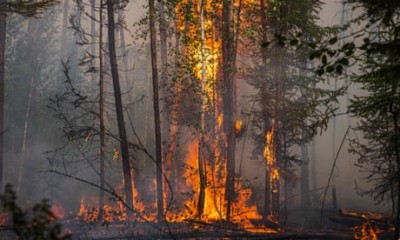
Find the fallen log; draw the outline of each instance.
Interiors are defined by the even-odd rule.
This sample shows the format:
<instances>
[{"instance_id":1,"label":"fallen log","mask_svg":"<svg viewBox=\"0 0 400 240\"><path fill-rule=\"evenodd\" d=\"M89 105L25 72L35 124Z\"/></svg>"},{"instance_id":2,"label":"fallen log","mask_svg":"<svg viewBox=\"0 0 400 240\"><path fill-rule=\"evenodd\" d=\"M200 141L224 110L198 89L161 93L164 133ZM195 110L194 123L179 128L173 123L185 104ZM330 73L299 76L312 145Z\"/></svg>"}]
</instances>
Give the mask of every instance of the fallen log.
<instances>
[{"instance_id":1,"label":"fallen log","mask_svg":"<svg viewBox=\"0 0 400 240\"><path fill-rule=\"evenodd\" d=\"M381 222L389 222L390 220L389 216L386 215L382 213L361 212L357 211L356 211L345 209L340 209L339 212L340 215L348 217L359 218Z\"/></svg>"},{"instance_id":2,"label":"fallen log","mask_svg":"<svg viewBox=\"0 0 400 240\"><path fill-rule=\"evenodd\" d=\"M329 220L336 223L346 226L358 232L362 227L367 225L372 228L374 233L379 234L383 234L391 232L393 226L391 223L390 219L387 215L380 213L373 213L367 212L367 213L355 211L344 209L340 209L339 212L340 216L333 216L329 217Z\"/></svg>"}]
</instances>

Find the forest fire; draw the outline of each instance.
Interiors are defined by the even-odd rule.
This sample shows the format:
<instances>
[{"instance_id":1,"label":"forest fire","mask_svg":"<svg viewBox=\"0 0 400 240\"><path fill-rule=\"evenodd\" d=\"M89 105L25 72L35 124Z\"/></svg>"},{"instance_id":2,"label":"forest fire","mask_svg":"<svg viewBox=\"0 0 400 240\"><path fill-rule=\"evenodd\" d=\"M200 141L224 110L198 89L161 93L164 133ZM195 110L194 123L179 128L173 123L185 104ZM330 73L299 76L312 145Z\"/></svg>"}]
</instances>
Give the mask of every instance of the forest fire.
<instances>
[{"instance_id":1,"label":"forest fire","mask_svg":"<svg viewBox=\"0 0 400 240\"><path fill-rule=\"evenodd\" d=\"M0 186L0 239L49 239L48 234L64 239L323 239L399 240L400 232L400 86L397 82L398 54L394 50L399 49L400 5L392 1L376 0L379 4L358 0L331 1L207 0L149 1L139 5L135 1L55 0L15 1L0 0L0 90L0 118ZM332 25L324 21L336 12ZM346 129L342 142L337 144L338 136Z\"/></svg>"}]
</instances>

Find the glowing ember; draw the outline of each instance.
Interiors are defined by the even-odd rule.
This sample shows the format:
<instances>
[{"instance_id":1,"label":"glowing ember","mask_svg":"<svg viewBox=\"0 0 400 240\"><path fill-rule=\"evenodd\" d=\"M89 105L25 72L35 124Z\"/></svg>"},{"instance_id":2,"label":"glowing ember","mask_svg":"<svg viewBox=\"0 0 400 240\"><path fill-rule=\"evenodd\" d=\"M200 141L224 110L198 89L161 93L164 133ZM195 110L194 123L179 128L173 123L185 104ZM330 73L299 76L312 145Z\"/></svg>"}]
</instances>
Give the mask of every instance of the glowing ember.
<instances>
[{"instance_id":1,"label":"glowing ember","mask_svg":"<svg viewBox=\"0 0 400 240\"><path fill-rule=\"evenodd\" d=\"M0 226L5 226L9 220L9 213L4 212L0 212Z\"/></svg>"},{"instance_id":2,"label":"glowing ember","mask_svg":"<svg viewBox=\"0 0 400 240\"><path fill-rule=\"evenodd\" d=\"M236 120L235 123L235 132L237 136L238 137L239 137L243 134L244 130L244 126L242 121L240 120Z\"/></svg>"}]
</instances>

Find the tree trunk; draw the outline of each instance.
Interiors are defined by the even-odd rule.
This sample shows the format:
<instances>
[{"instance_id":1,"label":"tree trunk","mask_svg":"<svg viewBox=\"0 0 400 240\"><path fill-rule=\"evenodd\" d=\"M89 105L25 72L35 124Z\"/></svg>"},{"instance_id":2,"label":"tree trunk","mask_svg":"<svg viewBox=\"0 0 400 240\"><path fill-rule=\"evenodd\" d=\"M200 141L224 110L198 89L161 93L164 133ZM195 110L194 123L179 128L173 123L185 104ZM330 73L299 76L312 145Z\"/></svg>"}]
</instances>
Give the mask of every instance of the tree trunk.
<instances>
[{"instance_id":1,"label":"tree trunk","mask_svg":"<svg viewBox=\"0 0 400 240\"><path fill-rule=\"evenodd\" d=\"M4 125L4 90L5 68L5 49L6 27L6 13L0 9L0 192L4 191L3 190L3 145ZM0 5L6 4L7 0L0 0Z\"/></svg>"},{"instance_id":2,"label":"tree trunk","mask_svg":"<svg viewBox=\"0 0 400 240\"><path fill-rule=\"evenodd\" d=\"M153 101L155 128L156 154L156 166L157 196L157 217L160 222L163 218L163 198L162 175L162 159L161 136L161 124L160 120L159 99L159 93L158 74L157 63L156 40L155 19L156 13L154 4L154 0L149 0L149 16L150 38L150 47L151 55L152 71L153 93Z\"/></svg>"},{"instance_id":3,"label":"tree trunk","mask_svg":"<svg viewBox=\"0 0 400 240\"><path fill-rule=\"evenodd\" d=\"M115 7L114 1L109 0L107 3L108 29L109 52L112 78L114 91L115 103L119 136L120 140L120 144L122 160L122 164L124 179L125 201L126 206L127 204L127 220L131 219L133 215L133 198L132 179L130 162L129 157L128 145L125 125L123 111L122 101L119 78L117 62L116 58L115 39L114 5Z\"/></svg>"},{"instance_id":4,"label":"tree trunk","mask_svg":"<svg viewBox=\"0 0 400 240\"><path fill-rule=\"evenodd\" d=\"M104 109L104 77L103 54L103 3L104 2L100 1L99 18L99 42L98 46L99 62L99 113L100 131L99 136L100 134L100 147L99 151L100 169L100 176L99 182L100 180L99 204L99 220L101 220L103 216L103 209L105 202L104 196L105 194L104 190L105 184L105 151L106 147L105 142L105 132ZM93 1L93 7L95 0L91 0Z\"/></svg>"},{"instance_id":5,"label":"tree trunk","mask_svg":"<svg viewBox=\"0 0 400 240\"><path fill-rule=\"evenodd\" d=\"M66 34L68 21L69 3L70 0L64 0L63 11L62 31L61 38L60 58L62 61L65 56L66 42L67 39Z\"/></svg>"},{"instance_id":6,"label":"tree trunk","mask_svg":"<svg viewBox=\"0 0 400 240\"><path fill-rule=\"evenodd\" d=\"M309 177L309 164L308 149L306 137L306 131L305 126L302 130L301 143L301 158L302 162L301 167L301 203L303 210L308 210L310 207L310 200ZM303 88L299 88L302 95L301 97L301 101L305 103L306 103L307 94L307 89ZM302 63L301 63L303 66L305 70L307 66L307 63L306 65L307 59L301 59ZM303 125L306 126L307 124L306 120L305 120ZM305 76L306 75L302 70L300 73L302 76L302 72Z\"/></svg>"},{"instance_id":7,"label":"tree trunk","mask_svg":"<svg viewBox=\"0 0 400 240\"><path fill-rule=\"evenodd\" d=\"M96 15L95 11L96 1L94 0L90 0L91 12L90 32L91 36L90 51L94 58L95 55L96 57L96 43L95 45L96 39ZM95 81L96 77L96 73L94 72L91 73L92 79L92 81ZM94 60L92 64L95 65L95 61ZM102 4L101 2L100 0L100 4Z\"/></svg>"},{"instance_id":8,"label":"tree trunk","mask_svg":"<svg viewBox=\"0 0 400 240\"><path fill-rule=\"evenodd\" d=\"M119 30L120 36L121 50L121 54L123 62L124 73L124 79L126 83L129 90L133 90L134 86L133 85L133 80L129 81L128 62L126 47L125 40L125 33L124 28L122 25ZM120 10L119 13L119 17L122 21L123 17L123 10Z\"/></svg>"},{"instance_id":9,"label":"tree trunk","mask_svg":"<svg viewBox=\"0 0 400 240\"><path fill-rule=\"evenodd\" d=\"M223 102L224 124L224 131L226 136L227 146L225 151L226 153L227 168L226 187L226 197L227 203L226 216L227 220L230 220L232 203L235 197L235 131L234 127L235 111L235 101L236 103L235 94L234 75L235 67L234 58L233 27L232 12L233 4L231 0L223 1L222 18L222 61L223 87L224 85L223 94Z\"/></svg>"},{"instance_id":10,"label":"tree trunk","mask_svg":"<svg viewBox=\"0 0 400 240\"><path fill-rule=\"evenodd\" d=\"M390 108L391 113L392 115L392 119L394 127L393 145L395 153L396 168L397 184L397 201L395 221L394 224L395 226L393 239L396 240L399 238L400 230L400 133L398 109L394 109L393 104L392 104ZM392 85L392 94L393 98L397 97L398 89L398 85L395 81Z\"/></svg>"},{"instance_id":11,"label":"tree trunk","mask_svg":"<svg viewBox=\"0 0 400 240\"><path fill-rule=\"evenodd\" d=\"M206 174L207 168L206 170L205 156L204 151L206 146L205 139L206 130L205 127L205 119L207 99L206 91L205 87L207 79L206 70L206 60L205 51L206 46L204 17L205 5L206 5L205 0L200 0L200 11L201 45L201 95L202 101L201 108L200 131L199 141L198 148L198 157L199 179L200 184L198 205L197 214L199 218L203 214L205 202L206 187L207 181Z\"/></svg>"},{"instance_id":12,"label":"tree trunk","mask_svg":"<svg viewBox=\"0 0 400 240\"><path fill-rule=\"evenodd\" d=\"M180 80L179 80L169 85L174 89L173 94L172 106L170 109L169 125L168 148L166 153L165 162L165 171L168 177L169 183L172 185L170 186L172 191L175 189L175 180L176 182L175 174L174 161L175 151L177 144L177 142L179 131L178 127L180 123L180 115L179 113L182 96L182 85ZM175 38L176 53L175 58L175 66L177 66L179 61L179 37L176 33ZM169 195L170 197L171 193L169 193L166 199L170 200ZM181 51L185 54L185 51Z\"/></svg>"},{"instance_id":13,"label":"tree trunk","mask_svg":"<svg viewBox=\"0 0 400 240\"><path fill-rule=\"evenodd\" d=\"M270 178L269 170L267 167L265 170L265 175L264 196L263 217L264 219L268 219L267 218L270 213L270 191L271 193ZM264 0L260 0L260 14L261 18L262 34L262 40L263 42L267 42L267 16L267 12L266 1ZM268 73L267 72L266 66L265 66L267 62L267 50L262 48L261 49L261 54L264 74ZM265 126L264 131L266 135L269 130L270 130L271 126L268 125L270 116L266 116L264 119Z\"/></svg>"},{"instance_id":14,"label":"tree trunk","mask_svg":"<svg viewBox=\"0 0 400 240\"><path fill-rule=\"evenodd\" d=\"M37 51L35 45L36 40L37 42L37 19L33 18L29 20L28 27L29 38L30 66L31 79L30 79L28 100L27 103L26 108L24 125L23 136L19 169L18 181L17 186L17 193L19 193L21 188L23 175L24 174L26 149L28 142L28 138L29 122L31 118L33 108L35 104L34 104L36 93L36 86L39 79L38 73L37 58Z\"/></svg>"},{"instance_id":15,"label":"tree trunk","mask_svg":"<svg viewBox=\"0 0 400 240\"><path fill-rule=\"evenodd\" d=\"M396 158L397 182L397 204L396 209L395 228L394 235L393 239L396 240L399 238L400 229L400 140L400 136L399 121L397 112L393 113L394 129L394 138L395 154Z\"/></svg>"},{"instance_id":16,"label":"tree trunk","mask_svg":"<svg viewBox=\"0 0 400 240\"><path fill-rule=\"evenodd\" d=\"M164 1L158 1L159 26L160 44L161 71L160 86L160 98L162 110L161 121L162 126L161 130L162 142L162 159L164 159L163 164L164 170L169 180L171 179L170 172L172 169L172 158L170 158L169 165L167 163L167 157L174 155L169 153L170 147L171 149L171 144L175 144L174 140L170 135L173 130L170 128L175 128L172 125L171 112L170 103L168 97L168 93L170 89L171 85L168 78L168 49L167 45L168 41L167 27L167 23L165 11ZM171 194L170 189L164 184L164 204L168 205L167 201L169 201ZM170 142L171 139L174 142Z\"/></svg>"}]
</instances>

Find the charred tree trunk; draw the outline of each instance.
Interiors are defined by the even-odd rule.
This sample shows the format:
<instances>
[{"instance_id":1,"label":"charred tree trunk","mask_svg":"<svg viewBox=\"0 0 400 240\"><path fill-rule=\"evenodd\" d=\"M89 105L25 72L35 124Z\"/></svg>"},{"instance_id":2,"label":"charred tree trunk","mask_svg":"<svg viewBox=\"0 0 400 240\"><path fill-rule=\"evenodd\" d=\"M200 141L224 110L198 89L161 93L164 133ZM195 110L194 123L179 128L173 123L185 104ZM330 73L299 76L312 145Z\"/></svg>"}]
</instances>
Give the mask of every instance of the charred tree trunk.
<instances>
[{"instance_id":1,"label":"charred tree trunk","mask_svg":"<svg viewBox=\"0 0 400 240\"><path fill-rule=\"evenodd\" d=\"M105 202L104 196L105 194L104 190L105 184L105 152L106 148L105 141L105 121L104 115L105 117L104 110L104 76L103 53L103 3L104 2L100 1L99 16L99 42L98 46L99 60L99 110L100 132L99 134L100 138L100 150L99 154L100 154L99 158L100 162L100 178L99 207L99 220L101 220L103 216L103 209ZM94 5L95 0L92 0Z\"/></svg>"},{"instance_id":2,"label":"charred tree trunk","mask_svg":"<svg viewBox=\"0 0 400 240\"><path fill-rule=\"evenodd\" d=\"M149 15L150 37L150 47L151 55L152 71L153 93L153 102L154 112L155 130L156 152L156 166L157 196L157 217L160 222L163 218L163 198L162 175L162 157L161 134L161 124L160 120L159 99L159 92L158 75L157 62L156 41L156 37L155 20L156 12L154 4L154 0L149 0Z\"/></svg>"},{"instance_id":3,"label":"charred tree trunk","mask_svg":"<svg viewBox=\"0 0 400 240\"><path fill-rule=\"evenodd\" d=\"M398 239L400 231L400 202L400 139L399 141L400 136L399 121L397 112L393 114L394 126L394 132L395 130L394 136L395 154L396 158L397 182L397 204L396 208L395 227L394 235L393 239Z\"/></svg>"},{"instance_id":4,"label":"charred tree trunk","mask_svg":"<svg viewBox=\"0 0 400 240\"><path fill-rule=\"evenodd\" d=\"M132 218L133 214L133 196L131 166L129 158L128 144L124 119L122 101L119 78L116 55L115 42L115 30L114 13L115 1L107 0L108 31L109 51L112 78L114 91L115 103L119 136L120 140L120 144L122 160L124 180L125 200L126 206L131 209L127 209L128 216L127 220Z\"/></svg>"},{"instance_id":5,"label":"charred tree trunk","mask_svg":"<svg viewBox=\"0 0 400 240\"><path fill-rule=\"evenodd\" d=\"M270 213L270 208L271 202L270 204L271 195L270 176L269 172L270 170L266 168L265 173L265 179L264 196L263 217L265 221ZM260 0L260 14L261 18L262 34L262 40L263 42L267 42L267 28L268 24L267 19L267 9L266 4L267 4L265 0ZM261 51L262 62L265 73L267 72L266 68L267 58L267 52L266 48L262 48ZM264 129L265 134L270 130L272 126L269 125L270 119L271 121L269 114L265 116L264 121L265 124Z\"/></svg>"},{"instance_id":6,"label":"charred tree trunk","mask_svg":"<svg viewBox=\"0 0 400 240\"><path fill-rule=\"evenodd\" d=\"M271 196L271 191L270 178L270 174L269 169L266 169L265 174L265 179L264 196L263 217L265 221L267 219L270 213L271 207L271 200L270 202Z\"/></svg>"},{"instance_id":7,"label":"charred tree trunk","mask_svg":"<svg viewBox=\"0 0 400 240\"><path fill-rule=\"evenodd\" d=\"M399 109L394 109L393 104L390 106L390 110L392 115L392 119L394 127L393 138L393 142L395 154L396 167L397 185L397 201L395 221L394 224L395 226L393 239L396 240L399 238L400 230L400 137L399 116ZM398 90L398 86L397 82L393 82L392 89L392 97L396 97Z\"/></svg>"},{"instance_id":8,"label":"charred tree trunk","mask_svg":"<svg viewBox=\"0 0 400 240\"><path fill-rule=\"evenodd\" d=\"M235 92L234 77L235 65L234 61L233 22L232 13L233 3L231 0L223 1L222 18L222 73L224 90L223 88L223 102L224 124L224 130L226 137L226 145L227 143L226 152L227 169L226 186L226 202L227 200L226 216L227 220L230 220L232 203L235 198L235 131L234 127L235 111Z\"/></svg>"},{"instance_id":9,"label":"charred tree trunk","mask_svg":"<svg viewBox=\"0 0 400 240\"><path fill-rule=\"evenodd\" d=\"M2 193L3 189L3 145L4 125L4 90L5 68L5 49L6 27L6 14L0 7L0 190ZM6 4L7 0L0 0L0 5Z\"/></svg>"}]
</instances>

